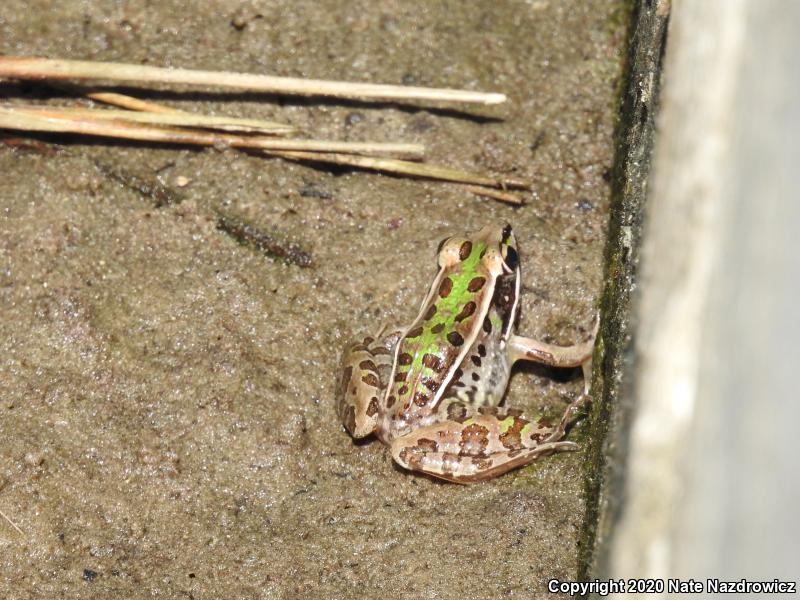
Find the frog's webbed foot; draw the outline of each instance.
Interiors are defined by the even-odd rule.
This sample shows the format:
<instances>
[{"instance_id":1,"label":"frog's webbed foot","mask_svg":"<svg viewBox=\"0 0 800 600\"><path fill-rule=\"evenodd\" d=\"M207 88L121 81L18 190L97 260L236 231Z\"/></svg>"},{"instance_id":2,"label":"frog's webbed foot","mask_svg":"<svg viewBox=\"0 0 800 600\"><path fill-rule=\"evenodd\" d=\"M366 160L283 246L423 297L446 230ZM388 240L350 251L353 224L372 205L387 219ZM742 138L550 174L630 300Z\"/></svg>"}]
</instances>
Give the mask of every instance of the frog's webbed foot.
<instances>
[{"instance_id":1,"label":"frog's webbed foot","mask_svg":"<svg viewBox=\"0 0 800 600\"><path fill-rule=\"evenodd\" d=\"M578 450L578 445L568 441L562 441L572 410L584 397L580 397L569 406L558 427L554 428L542 419L531 421L521 416L519 412L512 409L494 407L480 409L480 413L466 417L468 410L464 412L464 418L450 419L417 429L406 435L395 439L391 446L392 457L403 467L457 483L467 483L488 479L532 462L541 456L560 451Z\"/></svg>"},{"instance_id":2,"label":"frog's webbed foot","mask_svg":"<svg viewBox=\"0 0 800 600\"><path fill-rule=\"evenodd\" d=\"M529 360L555 367L574 367L581 366L584 378L584 392L588 393L591 380L592 364L592 357L596 338L599 328L599 316L596 315L592 335L587 341L570 346L559 346L538 341L531 338L513 335L509 338L508 343L509 352L512 364L518 360Z\"/></svg>"}]
</instances>

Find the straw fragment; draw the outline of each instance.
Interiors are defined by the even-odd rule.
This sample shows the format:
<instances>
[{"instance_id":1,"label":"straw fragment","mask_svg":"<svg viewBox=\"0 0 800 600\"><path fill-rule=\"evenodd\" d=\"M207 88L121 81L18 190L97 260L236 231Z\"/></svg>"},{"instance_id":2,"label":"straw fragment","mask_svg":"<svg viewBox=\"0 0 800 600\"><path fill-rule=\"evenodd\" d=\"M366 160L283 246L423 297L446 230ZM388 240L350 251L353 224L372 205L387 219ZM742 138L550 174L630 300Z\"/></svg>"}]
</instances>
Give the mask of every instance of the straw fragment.
<instances>
[{"instance_id":1,"label":"straw fragment","mask_svg":"<svg viewBox=\"0 0 800 600\"><path fill-rule=\"evenodd\" d=\"M0 128L45 132L70 133L155 142L209 146L224 146L268 150L284 150L291 151L348 153L418 159L423 157L424 147L417 144L371 143L292 139L288 140L260 137L250 137L162 127L152 127L141 124L122 121L107 121L91 118L68 118L63 113L53 112L35 115L25 111L19 111L12 108L0 107Z\"/></svg>"},{"instance_id":2,"label":"straw fragment","mask_svg":"<svg viewBox=\"0 0 800 600\"><path fill-rule=\"evenodd\" d=\"M417 177L460 183L467 183L495 188L508 189L530 189L531 183L522 179L510 178L494 178L478 175L464 171L440 166L394 159L350 155L335 153L316 153L297 151L275 151L269 150L268 154L288 159L324 162Z\"/></svg>"},{"instance_id":3,"label":"straw fragment","mask_svg":"<svg viewBox=\"0 0 800 600\"><path fill-rule=\"evenodd\" d=\"M244 89L255 92L307 96L316 96L383 101L414 100L464 103L495 104L506 102L505 94L477 92L462 90L306 79L231 72L165 68L124 63L52 59L34 57L0 56L0 77L27 79L87 79L131 82L148 84L155 83L197 85L214 88L227 88Z\"/></svg>"},{"instance_id":4,"label":"straw fragment","mask_svg":"<svg viewBox=\"0 0 800 600\"><path fill-rule=\"evenodd\" d=\"M525 200L517 195L491 188L468 185L463 186L463 189L478 196L490 198L511 204L520 206L525 204Z\"/></svg>"},{"instance_id":5,"label":"straw fragment","mask_svg":"<svg viewBox=\"0 0 800 600\"><path fill-rule=\"evenodd\" d=\"M9 109L36 117L48 118L113 120L158 125L204 128L227 131L281 135L296 131L293 127L285 124L262 120L202 115L182 112L139 112L131 110L93 109L69 107L55 107L47 106L2 104L0 108Z\"/></svg>"},{"instance_id":6,"label":"straw fragment","mask_svg":"<svg viewBox=\"0 0 800 600\"><path fill-rule=\"evenodd\" d=\"M24 536L25 535L21 528L16 525L1 509L0 512L0 516L2 516L19 534Z\"/></svg>"}]
</instances>

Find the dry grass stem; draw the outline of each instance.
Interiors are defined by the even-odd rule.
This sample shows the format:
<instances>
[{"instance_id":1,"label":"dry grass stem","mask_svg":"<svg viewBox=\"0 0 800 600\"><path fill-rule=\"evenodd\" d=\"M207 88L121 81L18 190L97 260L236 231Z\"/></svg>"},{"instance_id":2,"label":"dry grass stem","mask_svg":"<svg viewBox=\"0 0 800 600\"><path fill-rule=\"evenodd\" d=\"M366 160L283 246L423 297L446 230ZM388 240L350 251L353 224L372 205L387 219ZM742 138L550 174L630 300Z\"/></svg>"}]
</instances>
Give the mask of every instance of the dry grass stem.
<instances>
[{"instance_id":1,"label":"dry grass stem","mask_svg":"<svg viewBox=\"0 0 800 600\"><path fill-rule=\"evenodd\" d=\"M205 135L184 130L161 129L162 139L153 139L151 130L138 122L153 123L152 116L144 119L127 118L126 111L101 111L121 113L128 123L116 121L121 127L106 127L103 133L98 133L96 123L89 124L93 131L81 132L133 139L211 145L222 143L235 147L261 148L268 155L290 160L321 162L401 175L467 184L464 189L477 195L516 205L523 205L525 200L514 194L508 193L505 189L530 189L530 182L514 178L493 178L446 167L425 164L392 158L354 155L354 146L364 150L364 144L348 144L348 153L332 150L334 144L347 144L343 142L333 143L298 140L286 141L308 144L327 144L329 149L323 151L320 146L310 146L306 148L269 148L262 144L235 144L228 140L233 136ZM56 87L64 87L97 101L147 114L170 115L162 124L198 126L191 119L200 117L178 109L116 93L82 89L77 86L59 83ZM370 150L379 145L384 150L388 145L382 144L369 144ZM419 155L415 154L410 158L420 158L423 148L419 146ZM89 118L99 111L84 111ZM3 127L3 113L0 107L0 127ZM3 74L3 60L0 56L0 75ZM394 145L400 146L407 150L409 145ZM241 138L245 140L255 140L258 138ZM47 107L43 112L55 110ZM60 129L45 129L50 132ZM114 63L105 63L106 67Z\"/></svg>"},{"instance_id":2,"label":"dry grass stem","mask_svg":"<svg viewBox=\"0 0 800 600\"><path fill-rule=\"evenodd\" d=\"M260 137L239 136L228 134L156 127L122 121L109 121L91 118L67 118L62 115L51 114L47 116L36 115L23 111L0 107L0 128L31 131L68 133L165 143L211 146L227 146L238 148L297 151L313 153L317 152L389 156L407 159L421 159L425 148L417 144L369 143L293 139L289 140Z\"/></svg>"},{"instance_id":3,"label":"dry grass stem","mask_svg":"<svg viewBox=\"0 0 800 600\"><path fill-rule=\"evenodd\" d=\"M23 531L1 510L0 511L0 516L2 516L19 534L24 536L25 535Z\"/></svg>"},{"instance_id":4,"label":"dry grass stem","mask_svg":"<svg viewBox=\"0 0 800 600\"><path fill-rule=\"evenodd\" d=\"M450 181L475 183L479 186L512 187L523 189L531 188L529 182L518 180L503 181L479 176L458 170L428 165L388 159L375 159L354 161L352 155L330 154L318 154L303 156L296 152L269 151L268 154L291 160L314 160L327 163L395 173L401 175L408 175ZM524 205L524 200L513 194L486 187L468 186L467 190L477 195L517 205ZM134 106L129 100L137 100L121 94L104 94L100 97L95 97L94 92L92 96L96 100L119 106ZM150 110L154 112L184 114L180 110L147 101L147 107L139 110ZM447 177L440 177L443 173Z\"/></svg>"},{"instance_id":5,"label":"dry grass stem","mask_svg":"<svg viewBox=\"0 0 800 600\"><path fill-rule=\"evenodd\" d=\"M11 105L7 104L0 107L42 118L106 120L112 120L141 123L152 125L202 128L235 132L281 135L292 133L295 129L285 124L260 120L201 115L183 112L139 112L131 110L96 109L69 107L60 107L25 105Z\"/></svg>"},{"instance_id":6,"label":"dry grass stem","mask_svg":"<svg viewBox=\"0 0 800 600\"><path fill-rule=\"evenodd\" d=\"M490 198L515 205L524 205L526 200L514 194L491 188L467 185L464 185L463 189L478 196Z\"/></svg>"},{"instance_id":7,"label":"dry grass stem","mask_svg":"<svg viewBox=\"0 0 800 600\"><path fill-rule=\"evenodd\" d=\"M158 113L192 114L166 106L119 93L113 92L107 92L65 82L60 81L58 82L48 82L51 87L69 92L73 94L80 95L95 101L135 111Z\"/></svg>"},{"instance_id":8,"label":"dry grass stem","mask_svg":"<svg viewBox=\"0 0 800 600\"><path fill-rule=\"evenodd\" d=\"M156 113L184 113L182 111L133 97L113 92L104 92L96 90L87 90L83 95L88 98L98 102L121 107L129 110Z\"/></svg>"},{"instance_id":9,"label":"dry grass stem","mask_svg":"<svg viewBox=\"0 0 800 600\"><path fill-rule=\"evenodd\" d=\"M466 183L495 188L530 189L531 184L525 180L513 179L493 178L445 167L394 159L379 158L332 153L314 153L298 151L267 151L268 154L288 159L323 162L416 177L461 183Z\"/></svg>"},{"instance_id":10,"label":"dry grass stem","mask_svg":"<svg viewBox=\"0 0 800 600\"><path fill-rule=\"evenodd\" d=\"M6 56L0 58L0 77L23 79L63 79L120 81L124 82L196 85L213 88L232 88L265 93L308 96L316 96L383 101L419 101L494 104L505 102L507 96L497 93L486 93L461 90L305 79L230 72L164 68L124 63L102 62Z\"/></svg>"}]
</instances>

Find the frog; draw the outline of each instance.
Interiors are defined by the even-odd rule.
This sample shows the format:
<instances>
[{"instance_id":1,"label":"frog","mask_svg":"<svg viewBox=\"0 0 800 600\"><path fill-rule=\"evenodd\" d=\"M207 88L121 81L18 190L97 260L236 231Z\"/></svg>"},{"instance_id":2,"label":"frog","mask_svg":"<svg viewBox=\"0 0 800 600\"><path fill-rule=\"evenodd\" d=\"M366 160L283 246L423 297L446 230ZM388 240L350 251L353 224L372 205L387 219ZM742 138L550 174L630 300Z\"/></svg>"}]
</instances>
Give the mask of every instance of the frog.
<instances>
[{"instance_id":1,"label":"frog","mask_svg":"<svg viewBox=\"0 0 800 600\"><path fill-rule=\"evenodd\" d=\"M578 450L578 444L564 439L575 410L588 398L593 349L599 325L598 317L588 340L568 346L558 346L515 334L519 305L521 280L520 261L514 231L509 223L488 224L477 232L444 238L437 249L437 271L414 320L406 327L385 328L345 347L336 392L336 410L343 426L355 440L373 435L390 448L392 459L404 469L456 483L471 483L490 479L556 452ZM516 361L532 361L555 367L582 367L585 390L568 404L557 425L542 417L527 418L522 411L502 405L513 366Z\"/></svg>"}]
</instances>

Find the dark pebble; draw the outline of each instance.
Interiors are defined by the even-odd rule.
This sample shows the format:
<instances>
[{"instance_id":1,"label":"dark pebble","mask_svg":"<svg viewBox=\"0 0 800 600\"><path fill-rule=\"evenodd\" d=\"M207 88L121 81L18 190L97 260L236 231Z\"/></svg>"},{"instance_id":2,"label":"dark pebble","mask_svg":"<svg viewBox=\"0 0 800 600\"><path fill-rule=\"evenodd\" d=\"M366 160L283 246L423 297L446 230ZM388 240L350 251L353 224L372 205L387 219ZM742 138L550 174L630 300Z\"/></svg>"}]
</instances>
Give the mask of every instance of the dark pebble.
<instances>
[{"instance_id":1,"label":"dark pebble","mask_svg":"<svg viewBox=\"0 0 800 600\"><path fill-rule=\"evenodd\" d=\"M84 581L91 582L97 577L98 573L90 569L85 569L84 568L82 577Z\"/></svg>"}]
</instances>

